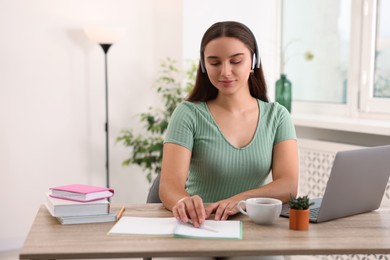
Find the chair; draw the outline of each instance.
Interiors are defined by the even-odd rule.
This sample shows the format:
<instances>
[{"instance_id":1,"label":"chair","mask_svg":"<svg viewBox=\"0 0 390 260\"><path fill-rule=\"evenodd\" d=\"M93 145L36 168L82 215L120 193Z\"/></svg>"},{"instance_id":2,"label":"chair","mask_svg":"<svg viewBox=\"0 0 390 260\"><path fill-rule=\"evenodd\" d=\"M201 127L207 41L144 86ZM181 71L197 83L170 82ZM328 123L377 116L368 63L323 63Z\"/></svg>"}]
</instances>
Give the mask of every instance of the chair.
<instances>
[{"instance_id":1,"label":"chair","mask_svg":"<svg viewBox=\"0 0 390 260\"><path fill-rule=\"evenodd\" d=\"M153 182L153 183L149 191L147 198L147 203L161 203L161 201L159 195L159 187L160 181L160 177L159 173Z\"/></svg>"}]
</instances>

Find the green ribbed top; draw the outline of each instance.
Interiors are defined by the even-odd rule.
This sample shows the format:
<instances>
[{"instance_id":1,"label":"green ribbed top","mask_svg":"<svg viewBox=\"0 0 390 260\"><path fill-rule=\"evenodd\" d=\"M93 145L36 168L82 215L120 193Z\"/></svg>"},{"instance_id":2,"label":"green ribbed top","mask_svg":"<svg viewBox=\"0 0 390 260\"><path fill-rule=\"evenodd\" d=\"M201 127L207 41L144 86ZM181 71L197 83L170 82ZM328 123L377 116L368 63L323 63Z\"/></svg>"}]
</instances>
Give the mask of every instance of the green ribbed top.
<instances>
[{"instance_id":1,"label":"green ribbed top","mask_svg":"<svg viewBox=\"0 0 390 260\"><path fill-rule=\"evenodd\" d=\"M186 184L187 192L191 195L197 194L206 202L213 202L230 197L244 191L262 186L270 172L272 164L272 151L275 144L281 141L289 139L296 139L295 129L288 111L278 103L268 103L258 100L260 112L256 132L250 143L242 148L234 147L223 135L213 118L205 102L194 103L185 101L177 107L172 115L165 137L164 143L174 143L182 146L193 152Z\"/></svg>"}]
</instances>

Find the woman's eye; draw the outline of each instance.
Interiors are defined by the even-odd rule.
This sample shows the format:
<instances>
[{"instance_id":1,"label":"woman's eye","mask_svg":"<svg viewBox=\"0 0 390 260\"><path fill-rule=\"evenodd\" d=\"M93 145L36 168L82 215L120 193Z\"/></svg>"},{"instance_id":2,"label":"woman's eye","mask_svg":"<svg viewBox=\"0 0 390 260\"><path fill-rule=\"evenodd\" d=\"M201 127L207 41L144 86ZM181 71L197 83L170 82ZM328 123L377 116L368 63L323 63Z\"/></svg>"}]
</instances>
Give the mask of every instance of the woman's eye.
<instances>
[{"instance_id":1,"label":"woman's eye","mask_svg":"<svg viewBox=\"0 0 390 260\"><path fill-rule=\"evenodd\" d=\"M217 66L221 65L221 62L216 61L214 62L213 62L208 63L212 66ZM230 64L236 65L237 64L241 63L241 60L233 60L229 62L231 63Z\"/></svg>"}]
</instances>

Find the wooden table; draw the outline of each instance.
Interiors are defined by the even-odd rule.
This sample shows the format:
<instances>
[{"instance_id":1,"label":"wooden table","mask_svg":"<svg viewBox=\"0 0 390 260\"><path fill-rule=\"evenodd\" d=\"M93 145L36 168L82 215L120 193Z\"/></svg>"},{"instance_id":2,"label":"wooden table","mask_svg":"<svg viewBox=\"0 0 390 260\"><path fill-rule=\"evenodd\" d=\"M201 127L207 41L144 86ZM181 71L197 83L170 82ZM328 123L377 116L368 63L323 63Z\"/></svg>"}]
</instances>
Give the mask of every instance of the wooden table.
<instances>
[{"instance_id":1,"label":"wooden table","mask_svg":"<svg viewBox=\"0 0 390 260\"><path fill-rule=\"evenodd\" d=\"M288 219L279 218L275 224L271 226L256 225L242 214L233 218L243 221L243 240L215 240L174 238L165 238L122 236L108 236L107 233L114 223L106 223L75 225L62 225L50 215L43 205L39 210L20 254L20 259L60 259L105 258L165 257L184 256L210 256L285 255L341 254L390 254L390 208L382 209L368 213L318 224L310 224L310 231L294 231L288 229ZM168 217L172 214L163 208L161 204L148 204L136 205L126 205L125 216L145 216ZM112 211L119 211L119 205L111 205Z\"/></svg>"}]
</instances>

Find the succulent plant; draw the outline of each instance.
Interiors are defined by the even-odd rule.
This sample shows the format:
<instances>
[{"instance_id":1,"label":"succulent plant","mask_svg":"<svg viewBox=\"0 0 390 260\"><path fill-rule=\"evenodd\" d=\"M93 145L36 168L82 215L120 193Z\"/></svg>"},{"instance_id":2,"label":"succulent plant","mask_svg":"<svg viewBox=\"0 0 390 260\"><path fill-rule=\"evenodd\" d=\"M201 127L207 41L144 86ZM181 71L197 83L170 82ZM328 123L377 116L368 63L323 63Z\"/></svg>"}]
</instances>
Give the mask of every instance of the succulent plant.
<instances>
[{"instance_id":1,"label":"succulent plant","mask_svg":"<svg viewBox=\"0 0 390 260\"><path fill-rule=\"evenodd\" d=\"M314 202L310 202L308 195L304 196L296 197L290 196L289 202L288 202L291 209L302 210L303 210L309 209L310 206L314 204Z\"/></svg>"}]
</instances>

